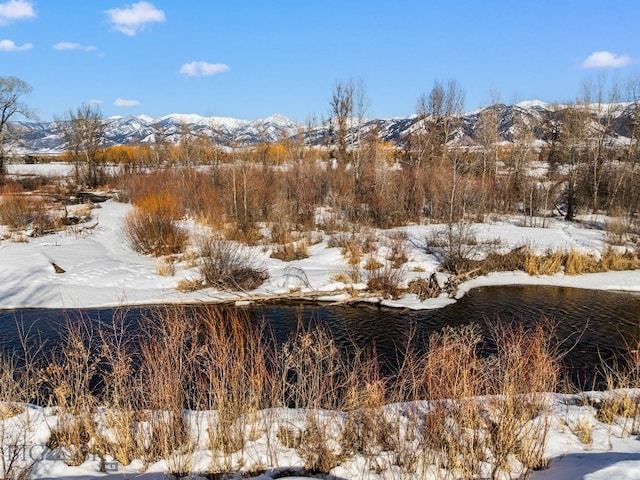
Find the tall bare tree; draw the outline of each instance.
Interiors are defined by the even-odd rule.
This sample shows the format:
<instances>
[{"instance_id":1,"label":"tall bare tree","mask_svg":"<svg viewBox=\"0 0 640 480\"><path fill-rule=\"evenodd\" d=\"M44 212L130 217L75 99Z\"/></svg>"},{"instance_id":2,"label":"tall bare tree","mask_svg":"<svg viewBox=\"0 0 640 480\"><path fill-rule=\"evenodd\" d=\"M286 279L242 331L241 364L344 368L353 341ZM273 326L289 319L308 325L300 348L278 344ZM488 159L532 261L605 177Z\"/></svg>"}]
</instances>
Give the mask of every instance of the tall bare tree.
<instances>
[{"instance_id":1,"label":"tall bare tree","mask_svg":"<svg viewBox=\"0 0 640 480\"><path fill-rule=\"evenodd\" d=\"M354 96L356 88L354 82L350 80L347 82L337 82L334 87L330 102L330 110L335 130L337 148L336 159L344 165L347 161L347 139L350 125L354 112Z\"/></svg>"},{"instance_id":2,"label":"tall bare tree","mask_svg":"<svg viewBox=\"0 0 640 480\"><path fill-rule=\"evenodd\" d=\"M168 125L158 122L157 122L152 125L152 129L150 146L154 163L156 167L160 167L164 163L168 162L171 155L172 144L171 144L170 139L171 133Z\"/></svg>"},{"instance_id":3,"label":"tall bare tree","mask_svg":"<svg viewBox=\"0 0 640 480\"><path fill-rule=\"evenodd\" d=\"M435 151L436 155L440 157L440 160L445 160L447 153L447 143L454 132L461 124L461 115L463 111L465 95L464 90L460 87L455 79L449 79L446 84L436 80L428 96L422 95L419 100L418 105L418 117L423 118L426 122L425 128L428 130L430 141L434 143Z\"/></svg>"},{"instance_id":4,"label":"tall bare tree","mask_svg":"<svg viewBox=\"0 0 640 480\"><path fill-rule=\"evenodd\" d=\"M601 79L596 86L588 82L583 87L582 106L585 110L585 114L591 117L590 127L586 139L588 168L586 176L589 180L588 190L591 198L591 207L594 213L601 207L602 184L606 166L612 155L614 132L614 122L616 115L617 102L619 101L619 94L617 86L613 86L610 91L608 97L605 91L604 80Z\"/></svg>"},{"instance_id":5,"label":"tall bare tree","mask_svg":"<svg viewBox=\"0 0 640 480\"><path fill-rule=\"evenodd\" d=\"M500 140L500 134L499 129L502 106L497 91L492 91L490 105L481 111L478 120L475 136L482 149L481 182L481 211L485 210L487 202L487 192L489 185L493 184L497 175L498 149L498 144Z\"/></svg>"},{"instance_id":6,"label":"tall bare tree","mask_svg":"<svg viewBox=\"0 0 640 480\"><path fill-rule=\"evenodd\" d=\"M6 146L9 127L8 123L10 119L17 115L29 118L33 113L29 107L22 101L22 97L30 94L32 90L31 86L19 78L12 76L0 77L0 175L4 173L5 169Z\"/></svg>"},{"instance_id":7,"label":"tall bare tree","mask_svg":"<svg viewBox=\"0 0 640 480\"><path fill-rule=\"evenodd\" d=\"M562 162L565 166L566 176L564 193L565 211L565 219L571 221L575 217L579 203L579 195L578 186L580 165L585 161L586 139L589 134L589 126L591 119L590 113L579 105L569 105L569 106L563 110L561 120L559 124L559 137L562 144Z\"/></svg>"},{"instance_id":8,"label":"tall bare tree","mask_svg":"<svg viewBox=\"0 0 640 480\"><path fill-rule=\"evenodd\" d=\"M102 161L99 154L104 144L106 127L99 107L91 104L83 104L75 110L69 111L65 120L58 122L67 147L67 152L75 166L76 182L85 184L89 188L97 187L103 180Z\"/></svg>"}]
</instances>

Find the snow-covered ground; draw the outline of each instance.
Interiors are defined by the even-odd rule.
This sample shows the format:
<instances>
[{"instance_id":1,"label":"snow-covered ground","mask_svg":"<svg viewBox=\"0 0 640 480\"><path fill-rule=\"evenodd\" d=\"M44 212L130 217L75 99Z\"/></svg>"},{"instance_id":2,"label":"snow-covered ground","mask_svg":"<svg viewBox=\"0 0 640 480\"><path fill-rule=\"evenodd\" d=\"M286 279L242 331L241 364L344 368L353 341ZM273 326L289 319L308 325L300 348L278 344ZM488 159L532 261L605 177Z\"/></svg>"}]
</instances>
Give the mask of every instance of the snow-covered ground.
<instances>
[{"instance_id":1,"label":"snow-covered ground","mask_svg":"<svg viewBox=\"0 0 640 480\"><path fill-rule=\"evenodd\" d=\"M546 469L533 472L530 478L534 480L609 480L613 479L636 480L640 477L640 443L638 436L640 417L632 418L619 417L606 423L597 413L599 404L615 395L636 394L640 392L627 390L611 393L591 392L575 395L547 394L548 402L552 402L549 412L544 414L549 427L547 444L543 454L551 461ZM71 453L61 448L51 449L46 445L53 426L57 424L58 414L54 408L21 407L21 413L0 422L0 433L5 443L4 454L19 451L19 459L12 466L14 476L25 467L31 468L32 477L38 479L62 478L85 479L105 478L109 479L140 478L152 480L169 478L167 471L181 471L208 472L216 461L209 448L207 430L215 412L185 412L193 444L187 452L176 454L171 458L146 465L137 458L127 465L120 464L107 455L101 459L98 455L89 454L81 465L70 466ZM267 480L275 478L298 478L295 473L282 477L282 471L303 473L306 464L297 449L281 443L277 432L283 426L289 429L304 431L306 421L311 418L323 421L328 425L343 423L345 418L332 412L291 410L267 410L255 415L251 438L247 440L242 450L233 455L233 464L242 466L241 471L255 473L223 478ZM381 451L379 460L373 461L370 453L358 453L331 469L329 478L341 480L359 479L378 480L406 479L419 480L456 478L431 467L418 469L421 473L403 472L389 452ZM99 409L96 418L99 430L109 438L109 428L104 409ZM407 405L392 405L386 408L388 414L414 408L421 409L427 408L426 403ZM504 472L496 478L519 478L514 470L513 475ZM414 447L409 441L404 447L409 451ZM200 478L196 473L187 478Z\"/></svg>"},{"instance_id":2,"label":"snow-covered ground","mask_svg":"<svg viewBox=\"0 0 640 480\"><path fill-rule=\"evenodd\" d=\"M92 211L92 218L87 224L71 227L62 232L35 238L9 232L5 227L0 227L0 257L0 308L71 308L183 302L208 302L246 298L250 296L283 296L295 292L333 301L347 298L344 293L333 295L345 288L345 284L334 279L349 269L347 262L338 247L329 248L327 235L321 242L309 247L309 258L289 263L270 258L271 249L260 246L252 248L254 259L269 270L270 278L258 289L244 294L207 289L188 293L179 292L176 287L180 279L197 277L197 268L187 261L176 262L174 276L159 275L162 260L134 252L125 242L120 232L122 219L131 209L131 205L109 200ZM550 249L571 249L599 255L604 246L605 234L603 230L552 220L549 228L521 227L518 219L504 220L491 223L473 225L478 242L500 243L496 248L505 251L522 245L543 252ZM473 279L460 285L459 296L476 286L520 284L548 285L635 291L640 291L640 270L579 275L530 276L523 272L496 273ZM399 229L406 233L410 259L405 266L405 279L427 278L439 268L437 256L426 253L425 243L442 225L417 225ZM454 301L445 295L422 302L413 295L406 295L397 300L367 299L371 301L381 300L385 305L417 309L441 307ZM390 232L375 232L381 245ZM196 237L199 229L195 224L184 223ZM65 270L65 274L56 274L52 262ZM356 289L364 290L365 284L355 284Z\"/></svg>"},{"instance_id":3,"label":"snow-covered ground","mask_svg":"<svg viewBox=\"0 0 640 480\"><path fill-rule=\"evenodd\" d=\"M298 292L324 300L346 300L345 285L334 278L349 267L339 248L328 248L328 236L309 248L309 258L292 262L284 262L270 258L271 249L261 246L252 249L256 260L268 269L271 277L257 290L243 294L206 289L187 293L178 291L176 287L180 280L197 276L197 268L185 260L177 262L173 276L159 275L160 260L136 253L126 244L120 232L122 218L132 209L130 205L109 200L92 211L92 218L87 224L71 227L63 232L36 238L16 234L0 226L0 306L1 309L38 308L72 308L179 302L207 302L223 300L242 300L250 296L270 297ZM546 452L551 461L549 469L533 473L533 479L640 479L640 442L636 431L632 434L617 425L604 424L596 420L594 407L574 405L564 397L558 396ZM561 248L599 255L605 244L605 231L600 228L588 228L586 224L602 225L602 219L593 218L581 225L552 219L547 228L522 227L520 219L502 219L473 226L477 239L491 243L501 251L523 246L542 252ZM572 276L561 274L550 276L530 276L522 272L496 273L470 280L460 285L458 296L477 286L528 284L636 291L640 291L640 271L624 271ZM410 257L405 267L405 281L420 277L427 278L438 269L439 260L424 249L426 240L440 225L416 225L398 229L406 233ZM129 478L140 474L135 464L111 475L97 472L97 463L89 461L78 467L68 467L59 461L41 462L33 472L36 478L72 477L77 478ZM414 308L438 308L455 301L445 296L420 302L415 295L406 295L396 300L368 299L392 306ZM29 410L36 420L33 442L45 443L51 413L36 407ZM591 444L581 442L571 427L577 421L589 423L593 432ZM164 478L163 465L152 465L142 476L146 478ZM335 473L343 478L360 478L361 473L344 470ZM9 166L13 173L32 173L31 166ZM391 471L365 478L394 478ZM184 222L195 236L199 230L198 225ZM381 244L390 232L375 232ZM64 166L55 166L54 170L64 176ZM55 272L53 263L65 270L61 275ZM366 285L357 284L351 287L362 290Z\"/></svg>"}]
</instances>

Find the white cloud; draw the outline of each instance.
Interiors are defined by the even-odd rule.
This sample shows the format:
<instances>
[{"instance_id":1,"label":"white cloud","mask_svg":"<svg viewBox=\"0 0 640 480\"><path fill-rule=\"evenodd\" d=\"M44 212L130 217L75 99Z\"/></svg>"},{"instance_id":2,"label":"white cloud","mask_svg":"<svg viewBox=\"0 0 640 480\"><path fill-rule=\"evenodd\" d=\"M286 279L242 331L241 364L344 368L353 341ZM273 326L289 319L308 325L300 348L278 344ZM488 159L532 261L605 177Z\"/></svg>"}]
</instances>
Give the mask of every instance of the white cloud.
<instances>
[{"instance_id":1,"label":"white cloud","mask_svg":"<svg viewBox=\"0 0 640 480\"><path fill-rule=\"evenodd\" d=\"M598 51L593 53L582 62L581 66L587 69L610 68L618 68L623 67L631 63L632 59L627 55L619 55L606 51Z\"/></svg>"},{"instance_id":2,"label":"white cloud","mask_svg":"<svg viewBox=\"0 0 640 480\"><path fill-rule=\"evenodd\" d=\"M19 46L15 44L12 40L5 39L0 41L0 51L10 52L14 52L28 50L33 48L33 44L29 43L24 44Z\"/></svg>"},{"instance_id":3,"label":"white cloud","mask_svg":"<svg viewBox=\"0 0 640 480\"><path fill-rule=\"evenodd\" d=\"M140 104L140 102L136 100L132 100L117 98L114 103L115 106L122 107L132 107L136 106Z\"/></svg>"},{"instance_id":4,"label":"white cloud","mask_svg":"<svg viewBox=\"0 0 640 480\"><path fill-rule=\"evenodd\" d=\"M0 25L5 25L15 20L34 18L36 15L31 1L19 0L10 0L0 4Z\"/></svg>"},{"instance_id":5,"label":"white cloud","mask_svg":"<svg viewBox=\"0 0 640 480\"><path fill-rule=\"evenodd\" d=\"M180 69L180 73L189 77L210 76L225 72L231 68L224 64L213 64L202 61L194 61L183 65Z\"/></svg>"},{"instance_id":6,"label":"white cloud","mask_svg":"<svg viewBox=\"0 0 640 480\"><path fill-rule=\"evenodd\" d=\"M106 11L115 29L127 35L132 36L136 34L138 29L144 27L147 23L161 22L165 22L165 15L163 11L158 9L151 3L144 1L140 1L129 7L112 9Z\"/></svg>"},{"instance_id":7,"label":"white cloud","mask_svg":"<svg viewBox=\"0 0 640 480\"><path fill-rule=\"evenodd\" d=\"M96 99L92 99L83 103L90 106L97 106L103 103L104 103L103 100Z\"/></svg>"},{"instance_id":8,"label":"white cloud","mask_svg":"<svg viewBox=\"0 0 640 480\"><path fill-rule=\"evenodd\" d=\"M81 50L87 52L95 51L96 47L90 45L88 46L82 45L77 43L67 42L59 42L53 46L54 49L59 51L68 50Z\"/></svg>"}]
</instances>

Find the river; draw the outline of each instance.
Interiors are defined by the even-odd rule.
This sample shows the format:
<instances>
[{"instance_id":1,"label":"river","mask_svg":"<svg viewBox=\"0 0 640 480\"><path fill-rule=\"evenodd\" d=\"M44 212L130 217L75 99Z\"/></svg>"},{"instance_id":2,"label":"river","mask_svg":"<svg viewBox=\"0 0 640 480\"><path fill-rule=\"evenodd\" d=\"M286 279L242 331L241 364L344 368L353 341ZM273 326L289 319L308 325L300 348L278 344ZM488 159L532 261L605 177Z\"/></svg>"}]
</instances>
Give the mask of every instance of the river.
<instances>
[{"instance_id":1,"label":"river","mask_svg":"<svg viewBox=\"0 0 640 480\"><path fill-rule=\"evenodd\" d=\"M620 358L624 346L640 339L640 294L538 286L513 286L509 287L486 287L474 289L456 303L438 310L414 311L366 306L288 305L275 304L240 307L257 321L264 321L279 341L284 341L290 333L300 326L316 323L326 326L337 342L347 348L354 343L359 346L375 346L387 367L397 361L396 345L402 345L410 333L422 339L448 325L455 326L475 322L486 332L487 321L495 320L523 322L529 325L543 320L555 325L554 334L566 356L564 360L569 378L581 388L603 387L599 366L602 360L609 362ZM149 311L150 307L133 307L128 309L66 310L29 309L0 311L0 345L6 352L19 346L19 330L30 331L30 340L43 344L45 349L56 342L65 318L76 318L81 315L94 321L109 319L115 313L124 314L132 326Z\"/></svg>"}]
</instances>

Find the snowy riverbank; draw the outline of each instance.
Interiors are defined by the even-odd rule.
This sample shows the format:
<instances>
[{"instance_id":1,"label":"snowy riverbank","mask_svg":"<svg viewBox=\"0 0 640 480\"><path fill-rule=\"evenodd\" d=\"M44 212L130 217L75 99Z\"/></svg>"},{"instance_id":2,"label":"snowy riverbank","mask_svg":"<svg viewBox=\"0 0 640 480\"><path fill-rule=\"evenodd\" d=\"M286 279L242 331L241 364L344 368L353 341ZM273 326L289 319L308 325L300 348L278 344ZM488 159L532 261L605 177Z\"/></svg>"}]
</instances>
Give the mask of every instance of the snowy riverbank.
<instances>
[{"instance_id":1,"label":"snowy riverbank","mask_svg":"<svg viewBox=\"0 0 640 480\"><path fill-rule=\"evenodd\" d=\"M74 308L186 302L211 302L241 300L251 297L266 298L308 295L320 300L333 301L347 300L350 296L344 291L363 292L365 284L345 284L335 279L349 267L338 247L328 247L328 236L308 248L309 258L286 263L269 257L270 250L262 246L252 247L253 258L269 271L270 277L259 289L247 293L224 292L208 289L185 293L176 289L182 279L197 277L197 269L188 261L175 262L173 276L161 275L161 260L134 252L120 235L122 218L132 209L130 205L110 200L92 211L92 218L87 224L71 227L64 231L41 237L17 236L4 229L4 240L0 241L0 309L31 308ZM605 242L606 231L552 219L548 228L519 227L517 219L474 225L473 229L479 242L499 243L498 249L503 252L523 245L541 252L556 249L574 250L599 255ZM493 273L462 283L457 291L459 296L477 286L528 284L630 291L640 291L640 270L579 275L532 276L522 272ZM425 252L425 240L442 225L421 225L402 228L407 237L408 260L404 267L405 282L418 278L428 278L440 266L437 257ZM444 294L437 298L419 301L415 295L407 294L396 300L383 300L360 294L366 301L379 301L389 306L419 309L442 307L454 301ZM186 221L184 226L196 234L198 227ZM66 271L62 274L55 273L52 262ZM390 232L375 232L381 239ZM438 274L441 284L446 280L443 274Z\"/></svg>"}]
</instances>

